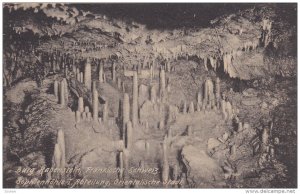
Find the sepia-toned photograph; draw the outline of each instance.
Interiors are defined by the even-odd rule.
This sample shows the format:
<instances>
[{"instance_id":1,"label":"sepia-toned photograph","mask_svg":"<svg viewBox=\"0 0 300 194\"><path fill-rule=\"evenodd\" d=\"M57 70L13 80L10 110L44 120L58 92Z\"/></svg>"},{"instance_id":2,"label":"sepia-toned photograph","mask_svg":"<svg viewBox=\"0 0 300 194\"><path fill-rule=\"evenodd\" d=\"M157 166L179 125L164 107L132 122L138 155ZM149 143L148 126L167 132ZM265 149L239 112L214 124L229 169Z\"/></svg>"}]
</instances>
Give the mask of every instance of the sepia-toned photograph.
<instances>
[{"instance_id":1,"label":"sepia-toned photograph","mask_svg":"<svg viewBox=\"0 0 300 194\"><path fill-rule=\"evenodd\" d=\"M66 189L93 188L145 188L184 189L191 188L246 189L297 188L297 25L297 3L138 3L54 2L27 2L19 3L3 2L2 7L2 117L2 169L3 189L43 188L62 188Z\"/></svg>"}]
</instances>

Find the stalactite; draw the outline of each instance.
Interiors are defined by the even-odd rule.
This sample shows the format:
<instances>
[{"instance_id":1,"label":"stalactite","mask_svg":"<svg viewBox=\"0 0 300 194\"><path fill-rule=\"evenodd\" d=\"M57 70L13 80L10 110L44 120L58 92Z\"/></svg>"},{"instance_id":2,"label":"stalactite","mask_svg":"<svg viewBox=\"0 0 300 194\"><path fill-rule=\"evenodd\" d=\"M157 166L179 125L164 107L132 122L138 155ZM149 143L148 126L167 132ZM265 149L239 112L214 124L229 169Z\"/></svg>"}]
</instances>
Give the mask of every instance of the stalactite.
<instances>
[{"instance_id":1,"label":"stalactite","mask_svg":"<svg viewBox=\"0 0 300 194\"><path fill-rule=\"evenodd\" d=\"M90 90L91 90L91 64L89 58L87 58L84 68L84 83L86 87Z\"/></svg>"},{"instance_id":2,"label":"stalactite","mask_svg":"<svg viewBox=\"0 0 300 194\"><path fill-rule=\"evenodd\" d=\"M133 128L137 128L136 127L138 123L138 76L136 70L133 75L133 89L132 106L132 122Z\"/></svg>"}]
</instances>

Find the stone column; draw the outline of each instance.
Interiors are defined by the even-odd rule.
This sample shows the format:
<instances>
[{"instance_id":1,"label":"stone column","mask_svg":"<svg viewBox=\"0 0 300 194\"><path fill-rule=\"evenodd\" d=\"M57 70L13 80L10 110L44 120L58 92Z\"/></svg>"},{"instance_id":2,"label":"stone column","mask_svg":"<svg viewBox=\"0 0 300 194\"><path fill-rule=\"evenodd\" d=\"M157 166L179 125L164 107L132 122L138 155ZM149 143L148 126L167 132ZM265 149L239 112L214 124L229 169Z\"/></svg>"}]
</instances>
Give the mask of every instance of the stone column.
<instances>
[{"instance_id":1,"label":"stone column","mask_svg":"<svg viewBox=\"0 0 300 194\"><path fill-rule=\"evenodd\" d=\"M126 135L125 139L126 149L131 150L133 138L133 134L132 123L129 121L128 120L126 127Z\"/></svg>"},{"instance_id":2,"label":"stone column","mask_svg":"<svg viewBox=\"0 0 300 194\"><path fill-rule=\"evenodd\" d=\"M194 109L195 111L194 106L194 104L192 100L189 106L188 112L190 113L194 113Z\"/></svg>"},{"instance_id":3,"label":"stone column","mask_svg":"<svg viewBox=\"0 0 300 194\"><path fill-rule=\"evenodd\" d=\"M91 64L89 58L87 58L84 69L84 83L86 87L90 90L91 90Z\"/></svg>"},{"instance_id":4,"label":"stone column","mask_svg":"<svg viewBox=\"0 0 300 194\"><path fill-rule=\"evenodd\" d=\"M103 83L104 82L103 73L103 64L101 61L99 68L99 79L100 83Z\"/></svg>"},{"instance_id":5,"label":"stone column","mask_svg":"<svg viewBox=\"0 0 300 194\"><path fill-rule=\"evenodd\" d=\"M63 107L65 104L65 93L64 95L65 91L65 88L64 83L65 82L61 81L60 86L60 103Z\"/></svg>"},{"instance_id":6,"label":"stone column","mask_svg":"<svg viewBox=\"0 0 300 194\"><path fill-rule=\"evenodd\" d=\"M81 112L77 111L75 113L75 117L76 123L79 123L81 119Z\"/></svg>"},{"instance_id":7,"label":"stone column","mask_svg":"<svg viewBox=\"0 0 300 194\"><path fill-rule=\"evenodd\" d=\"M220 89L220 79L217 77L215 85L215 94L217 107L219 110L220 106L220 96L221 98Z\"/></svg>"},{"instance_id":8,"label":"stone column","mask_svg":"<svg viewBox=\"0 0 300 194\"><path fill-rule=\"evenodd\" d=\"M105 124L108 120L108 104L106 101L103 108L103 121Z\"/></svg>"},{"instance_id":9,"label":"stone column","mask_svg":"<svg viewBox=\"0 0 300 194\"><path fill-rule=\"evenodd\" d=\"M124 177L124 173L123 175L124 169L124 165L123 152L119 152L119 159L118 157L119 161L119 166L120 170L119 174L119 178L121 181Z\"/></svg>"},{"instance_id":10,"label":"stone column","mask_svg":"<svg viewBox=\"0 0 300 194\"><path fill-rule=\"evenodd\" d=\"M153 86L151 87L150 96L151 102L154 103L156 102L156 91L155 86Z\"/></svg>"},{"instance_id":11,"label":"stone column","mask_svg":"<svg viewBox=\"0 0 300 194\"><path fill-rule=\"evenodd\" d=\"M160 97L162 102L164 102L165 98L165 91L166 85L165 74L165 70L162 68L161 67L160 74Z\"/></svg>"},{"instance_id":12,"label":"stone column","mask_svg":"<svg viewBox=\"0 0 300 194\"><path fill-rule=\"evenodd\" d=\"M59 129L61 130L58 130L57 139L57 144L59 145L61 153L61 161L60 165L61 163L60 167L63 168L64 168L66 163L65 154L65 143L64 134L63 130Z\"/></svg>"},{"instance_id":13,"label":"stone column","mask_svg":"<svg viewBox=\"0 0 300 194\"><path fill-rule=\"evenodd\" d=\"M126 124L130 119L130 108L129 95L126 93L125 92L123 99L123 131L125 130Z\"/></svg>"},{"instance_id":14,"label":"stone column","mask_svg":"<svg viewBox=\"0 0 300 194\"><path fill-rule=\"evenodd\" d=\"M78 102L78 110L81 114L84 110L84 104L83 97L79 97Z\"/></svg>"},{"instance_id":15,"label":"stone column","mask_svg":"<svg viewBox=\"0 0 300 194\"><path fill-rule=\"evenodd\" d=\"M98 99L98 93L95 89L93 92L93 102L92 100L93 106L93 120L94 122L98 122L98 102L99 104Z\"/></svg>"},{"instance_id":16,"label":"stone column","mask_svg":"<svg viewBox=\"0 0 300 194\"><path fill-rule=\"evenodd\" d=\"M202 105L202 94L200 90L197 94L197 102L201 107Z\"/></svg>"},{"instance_id":17,"label":"stone column","mask_svg":"<svg viewBox=\"0 0 300 194\"><path fill-rule=\"evenodd\" d=\"M55 80L54 83L54 94L57 102L59 99L59 95L58 97L59 93L58 95L59 91L59 85L57 80Z\"/></svg>"},{"instance_id":18,"label":"stone column","mask_svg":"<svg viewBox=\"0 0 300 194\"><path fill-rule=\"evenodd\" d=\"M167 141L167 136L165 136L163 144L163 159L162 174L162 180L163 182L167 182L169 179L169 170L168 155L168 146L167 148L168 144L167 146L168 142L167 144L168 139Z\"/></svg>"},{"instance_id":19,"label":"stone column","mask_svg":"<svg viewBox=\"0 0 300 194\"><path fill-rule=\"evenodd\" d=\"M54 149L53 160L55 168L61 168L62 153L61 152L60 147L58 143L56 143Z\"/></svg>"},{"instance_id":20,"label":"stone column","mask_svg":"<svg viewBox=\"0 0 300 194\"><path fill-rule=\"evenodd\" d=\"M116 71L115 70L116 66L114 62L112 64L112 80L115 84L116 80Z\"/></svg>"},{"instance_id":21,"label":"stone column","mask_svg":"<svg viewBox=\"0 0 300 194\"><path fill-rule=\"evenodd\" d=\"M81 81L80 76L80 72L79 68L76 68L76 75L77 81L81 82L79 81Z\"/></svg>"},{"instance_id":22,"label":"stone column","mask_svg":"<svg viewBox=\"0 0 300 194\"><path fill-rule=\"evenodd\" d=\"M80 82L83 83L84 77L83 79L84 75L83 77L83 72L80 72Z\"/></svg>"},{"instance_id":23,"label":"stone column","mask_svg":"<svg viewBox=\"0 0 300 194\"><path fill-rule=\"evenodd\" d=\"M183 107L182 111L184 115L185 114L187 113L187 108L186 101L184 101Z\"/></svg>"},{"instance_id":24,"label":"stone column","mask_svg":"<svg viewBox=\"0 0 300 194\"><path fill-rule=\"evenodd\" d=\"M68 101L68 86L67 79L65 78L63 78L64 86L65 94L64 92L65 95L65 99L67 103Z\"/></svg>"},{"instance_id":25,"label":"stone column","mask_svg":"<svg viewBox=\"0 0 300 194\"><path fill-rule=\"evenodd\" d=\"M132 106L132 123L134 129L137 126L138 122L138 76L136 70L133 75L133 89Z\"/></svg>"}]
</instances>

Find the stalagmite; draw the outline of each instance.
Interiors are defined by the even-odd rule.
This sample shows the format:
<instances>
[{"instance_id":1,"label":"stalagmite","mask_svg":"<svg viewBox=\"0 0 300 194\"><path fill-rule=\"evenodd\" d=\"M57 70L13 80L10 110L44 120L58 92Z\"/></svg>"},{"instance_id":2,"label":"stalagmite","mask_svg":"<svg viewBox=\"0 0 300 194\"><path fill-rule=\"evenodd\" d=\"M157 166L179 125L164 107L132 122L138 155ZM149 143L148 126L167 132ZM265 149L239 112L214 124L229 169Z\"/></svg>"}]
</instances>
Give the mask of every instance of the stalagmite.
<instances>
[{"instance_id":1,"label":"stalagmite","mask_svg":"<svg viewBox=\"0 0 300 194\"><path fill-rule=\"evenodd\" d=\"M133 75L133 89L132 106L132 123L134 129L137 126L138 122L138 76L136 70Z\"/></svg>"},{"instance_id":2,"label":"stalagmite","mask_svg":"<svg viewBox=\"0 0 300 194\"><path fill-rule=\"evenodd\" d=\"M156 90L154 86L151 87L150 96L151 102L154 103L156 102Z\"/></svg>"},{"instance_id":3,"label":"stalagmite","mask_svg":"<svg viewBox=\"0 0 300 194\"><path fill-rule=\"evenodd\" d=\"M103 63L101 63L99 69L99 79L100 83L103 83L104 81L103 72L104 74L103 67Z\"/></svg>"},{"instance_id":4,"label":"stalagmite","mask_svg":"<svg viewBox=\"0 0 300 194\"><path fill-rule=\"evenodd\" d=\"M59 85L57 80L55 80L54 83L54 94L57 102L59 99L59 95L58 97L59 93L58 95L59 91Z\"/></svg>"},{"instance_id":5,"label":"stalagmite","mask_svg":"<svg viewBox=\"0 0 300 194\"><path fill-rule=\"evenodd\" d=\"M194 108L194 104L192 100L189 106L188 113L194 113L195 109Z\"/></svg>"},{"instance_id":6,"label":"stalagmite","mask_svg":"<svg viewBox=\"0 0 300 194\"><path fill-rule=\"evenodd\" d=\"M63 168L64 168L66 163L65 152L65 143L64 134L63 130L59 129L61 130L58 130L57 139L57 144L59 145L61 153L61 160L60 167Z\"/></svg>"},{"instance_id":7,"label":"stalagmite","mask_svg":"<svg viewBox=\"0 0 300 194\"><path fill-rule=\"evenodd\" d=\"M125 148L128 148L126 149L131 150L132 145L133 141L133 133L132 124L129 120L129 122L127 122L126 129L126 133L125 144Z\"/></svg>"},{"instance_id":8,"label":"stalagmite","mask_svg":"<svg viewBox=\"0 0 300 194\"><path fill-rule=\"evenodd\" d=\"M126 123L129 121L130 117L130 108L129 95L126 93L125 92L123 99L123 115L122 113L123 120L122 125L123 123L123 130L125 130Z\"/></svg>"},{"instance_id":9,"label":"stalagmite","mask_svg":"<svg viewBox=\"0 0 300 194\"><path fill-rule=\"evenodd\" d=\"M103 106L103 121L105 124L108 120L108 104L106 101Z\"/></svg>"},{"instance_id":10,"label":"stalagmite","mask_svg":"<svg viewBox=\"0 0 300 194\"><path fill-rule=\"evenodd\" d=\"M89 58L87 58L84 68L84 83L86 87L90 90L91 90L91 64Z\"/></svg>"},{"instance_id":11,"label":"stalagmite","mask_svg":"<svg viewBox=\"0 0 300 194\"><path fill-rule=\"evenodd\" d=\"M84 104L83 97L79 97L78 102L78 110L80 113L84 111Z\"/></svg>"},{"instance_id":12,"label":"stalagmite","mask_svg":"<svg viewBox=\"0 0 300 194\"><path fill-rule=\"evenodd\" d=\"M114 62L112 64L112 81L115 82L116 82L116 69L115 71L116 66Z\"/></svg>"},{"instance_id":13,"label":"stalagmite","mask_svg":"<svg viewBox=\"0 0 300 194\"><path fill-rule=\"evenodd\" d=\"M61 81L60 86L60 103L63 107L65 104L65 93L64 95L65 91L64 83L65 82Z\"/></svg>"},{"instance_id":14,"label":"stalagmite","mask_svg":"<svg viewBox=\"0 0 300 194\"><path fill-rule=\"evenodd\" d=\"M92 100L93 106L93 121L96 122L98 121L98 102L99 104L98 99L98 93L95 89L93 92L93 102Z\"/></svg>"}]
</instances>

